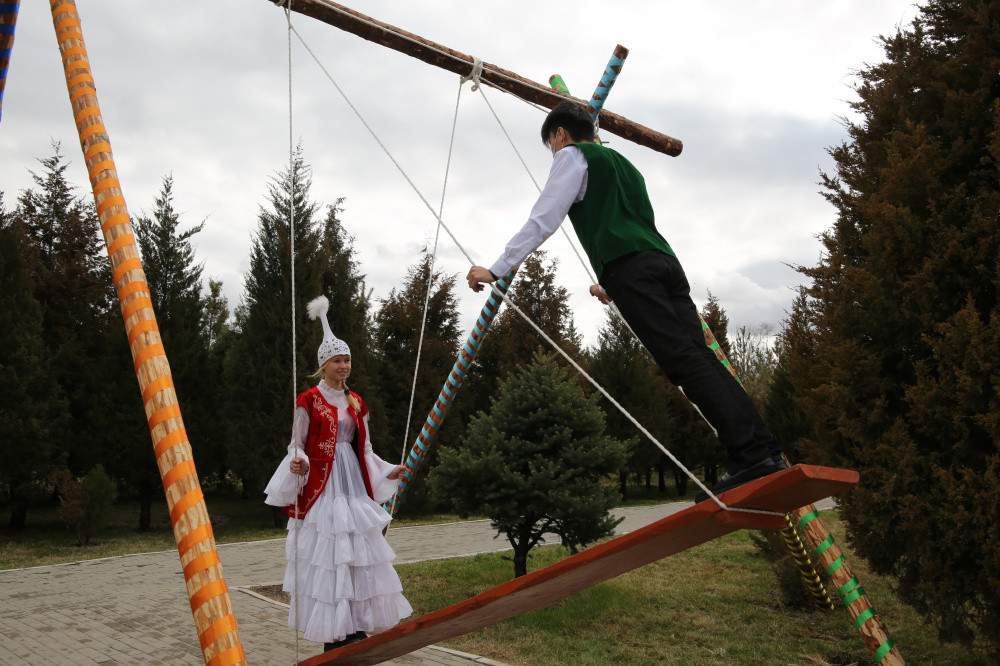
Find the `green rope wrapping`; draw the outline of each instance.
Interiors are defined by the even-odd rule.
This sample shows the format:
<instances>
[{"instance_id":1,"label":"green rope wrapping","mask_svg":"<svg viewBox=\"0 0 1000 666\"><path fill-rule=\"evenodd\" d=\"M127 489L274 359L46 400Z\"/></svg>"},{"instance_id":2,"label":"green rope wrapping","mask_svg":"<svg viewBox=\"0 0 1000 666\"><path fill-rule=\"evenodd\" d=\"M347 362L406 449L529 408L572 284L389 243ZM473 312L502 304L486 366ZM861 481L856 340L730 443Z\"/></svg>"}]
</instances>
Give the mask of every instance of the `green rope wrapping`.
<instances>
[{"instance_id":1,"label":"green rope wrapping","mask_svg":"<svg viewBox=\"0 0 1000 666\"><path fill-rule=\"evenodd\" d=\"M855 575L837 590L846 607L866 593ZM894 643L891 637L887 638L873 654L873 659L876 664L881 662L894 647ZM871 606L859 614L854 623L855 630L859 632L863 625L877 614L875 607ZM815 555L817 559L833 545L834 539L831 534L815 548ZM830 577L847 562L842 554L827 567L827 573ZM819 517L819 511L815 510L801 517L799 524L799 528L804 530L806 525Z\"/></svg>"}]
</instances>

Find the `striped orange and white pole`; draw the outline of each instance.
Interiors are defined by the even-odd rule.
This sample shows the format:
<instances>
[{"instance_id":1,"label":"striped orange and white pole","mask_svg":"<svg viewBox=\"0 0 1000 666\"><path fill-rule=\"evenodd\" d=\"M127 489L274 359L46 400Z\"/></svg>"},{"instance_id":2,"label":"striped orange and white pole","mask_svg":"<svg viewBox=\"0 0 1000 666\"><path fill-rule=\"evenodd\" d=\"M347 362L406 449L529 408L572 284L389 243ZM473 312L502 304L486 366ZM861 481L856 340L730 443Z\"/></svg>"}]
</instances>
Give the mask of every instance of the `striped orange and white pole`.
<instances>
[{"instance_id":1,"label":"striped orange and white pole","mask_svg":"<svg viewBox=\"0 0 1000 666\"><path fill-rule=\"evenodd\" d=\"M215 666L247 663L244 653L208 515L151 302L149 289L143 270L113 160L111 148L96 97L96 91L75 0L50 0L50 8L63 63L68 91L111 264L113 279L121 308L154 447L155 458L161 474L196 627L206 663Z\"/></svg>"}]
</instances>

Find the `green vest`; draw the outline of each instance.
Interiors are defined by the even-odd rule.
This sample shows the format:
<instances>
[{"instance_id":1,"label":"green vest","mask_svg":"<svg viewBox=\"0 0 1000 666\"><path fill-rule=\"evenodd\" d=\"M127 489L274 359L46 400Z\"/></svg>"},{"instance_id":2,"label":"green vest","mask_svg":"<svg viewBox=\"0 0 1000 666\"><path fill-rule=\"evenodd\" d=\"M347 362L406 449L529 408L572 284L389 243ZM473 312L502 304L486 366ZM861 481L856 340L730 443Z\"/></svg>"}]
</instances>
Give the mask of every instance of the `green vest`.
<instances>
[{"instance_id":1,"label":"green vest","mask_svg":"<svg viewBox=\"0 0 1000 666\"><path fill-rule=\"evenodd\" d=\"M624 157L617 152L596 143L575 143L582 152L588 166L587 184L584 198L570 207L568 215L599 279L606 264L624 255L641 250L655 249L674 255L668 243L655 228L653 211L641 173Z\"/></svg>"}]
</instances>

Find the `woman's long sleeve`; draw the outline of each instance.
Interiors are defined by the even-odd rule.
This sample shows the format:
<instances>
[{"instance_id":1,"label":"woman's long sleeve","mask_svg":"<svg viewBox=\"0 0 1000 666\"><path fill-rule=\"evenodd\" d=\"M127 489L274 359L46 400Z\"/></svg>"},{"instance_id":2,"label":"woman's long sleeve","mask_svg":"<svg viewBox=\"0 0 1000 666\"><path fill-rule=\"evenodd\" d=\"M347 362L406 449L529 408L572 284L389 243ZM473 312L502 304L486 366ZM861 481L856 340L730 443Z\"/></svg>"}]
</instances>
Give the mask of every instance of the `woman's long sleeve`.
<instances>
[{"instance_id":1,"label":"woman's long sleeve","mask_svg":"<svg viewBox=\"0 0 1000 666\"><path fill-rule=\"evenodd\" d=\"M364 416L366 436L364 446L364 453L369 476L372 486L373 499L380 504L391 499L399 482L386 478L388 474L392 473L396 466L381 459L373 450L369 435L370 429L368 423L368 416Z\"/></svg>"},{"instance_id":2,"label":"woman's long sleeve","mask_svg":"<svg viewBox=\"0 0 1000 666\"><path fill-rule=\"evenodd\" d=\"M298 406L295 411L291 438L288 447L288 453L279 464L267 485L264 491L266 495L265 504L273 506L284 507L294 504L297 493L296 478L300 476L291 472L290 463L293 458L298 457L305 458L304 448L308 434L309 417L305 409ZM305 483L306 475L301 475L301 483Z\"/></svg>"}]
</instances>

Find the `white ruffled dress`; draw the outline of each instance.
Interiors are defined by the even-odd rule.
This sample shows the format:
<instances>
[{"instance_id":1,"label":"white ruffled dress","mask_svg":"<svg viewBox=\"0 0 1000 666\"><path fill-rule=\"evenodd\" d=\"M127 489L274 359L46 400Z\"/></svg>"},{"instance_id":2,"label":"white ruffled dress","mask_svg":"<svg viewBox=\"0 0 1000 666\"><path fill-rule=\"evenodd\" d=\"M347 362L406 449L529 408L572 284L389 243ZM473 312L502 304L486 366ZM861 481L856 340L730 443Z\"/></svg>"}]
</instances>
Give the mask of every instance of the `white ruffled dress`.
<instances>
[{"instance_id":1,"label":"white ruffled dress","mask_svg":"<svg viewBox=\"0 0 1000 666\"><path fill-rule=\"evenodd\" d=\"M351 443L357 427L348 415L346 396L321 382L319 388L327 402L338 410L337 444L330 477L320 496L302 520L289 519L286 546L287 564L282 588L292 596L288 625L302 631L306 640L325 643L338 641L356 632L377 633L393 626L412 613L412 608L403 596L400 581L391 563L396 556L381 532L391 520L390 515L367 494L358 461ZM308 432L308 413L300 406L296 411L293 434L299 443L297 453L294 439L265 490L267 504L284 507L295 503L295 476L288 467L295 454L305 458L303 450ZM376 501L382 502L390 498L397 484L385 478L395 467L372 453L370 440L366 437L363 449ZM297 529L298 570L296 575L296 531Z\"/></svg>"}]
</instances>

